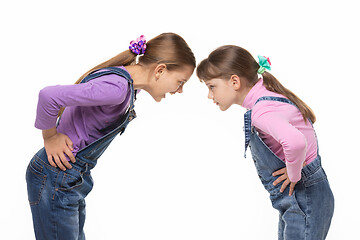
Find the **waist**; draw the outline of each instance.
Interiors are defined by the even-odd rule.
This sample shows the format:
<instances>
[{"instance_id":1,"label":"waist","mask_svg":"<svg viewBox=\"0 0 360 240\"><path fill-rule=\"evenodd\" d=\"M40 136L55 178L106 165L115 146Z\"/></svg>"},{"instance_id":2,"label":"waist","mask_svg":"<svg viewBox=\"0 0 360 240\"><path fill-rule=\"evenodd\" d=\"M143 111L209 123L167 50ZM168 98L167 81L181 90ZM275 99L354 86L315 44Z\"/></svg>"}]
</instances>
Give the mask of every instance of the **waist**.
<instances>
[{"instance_id":1,"label":"waist","mask_svg":"<svg viewBox=\"0 0 360 240\"><path fill-rule=\"evenodd\" d=\"M95 165L90 162L85 161L82 159L77 158L79 157L74 157L76 158L76 162L75 163L69 162L71 164L72 168L73 169L68 169L64 172L75 171L81 172L85 172L88 170L92 169ZM50 170L56 172L63 171L58 168L56 168L52 166L49 164L47 154L45 148L40 149L35 155L41 162L42 164L43 165Z\"/></svg>"},{"instance_id":2,"label":"waist","mask_svg":"<svg viewBox=\"0 0 360 240\"><path fill-rule=\"evenodd\" d=\"M322 168L321 162L321 158L320 155L316 155L318 156L308 164L302 168L301 172L302 178L303 179L305 179L309 177L319 170L321 168Z\"/></svg>"}]
</instances>

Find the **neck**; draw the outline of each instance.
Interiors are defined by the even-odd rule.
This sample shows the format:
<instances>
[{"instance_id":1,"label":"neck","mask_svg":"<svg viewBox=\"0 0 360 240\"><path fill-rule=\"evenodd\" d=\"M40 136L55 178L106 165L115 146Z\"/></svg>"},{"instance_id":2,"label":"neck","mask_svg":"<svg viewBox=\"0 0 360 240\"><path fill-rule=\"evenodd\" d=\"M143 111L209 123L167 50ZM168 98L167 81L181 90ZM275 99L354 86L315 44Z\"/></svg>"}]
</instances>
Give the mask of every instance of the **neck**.
<instances>
[{"instance_id":1,"label":"neck","mask_svg":"<svg viewBox=\"0 0 360 240\"><path fill-rule=\"evenodd\" d=\"M138 65L128 65L130 66L125 66L125 68L129 73L130 74L132 79L133 79L133 83L134 89L142 89L146 91L149 87L149 81L148 81L150 73L151 72L150 69L146 69L145 67Z\"/></svg>"},{"instance_id":2,"label":"neck","mask_svg":"<svg viewBox=\"0 0 360 240\"><path fill-rule=\"evenodd\" d=\"M247 95L250 91L253 88L251 87L244 87L246 88L242 88L238 93L238 97L235 103L241 106L242 106L243 103Z\"/></svg>"}]
</instances>

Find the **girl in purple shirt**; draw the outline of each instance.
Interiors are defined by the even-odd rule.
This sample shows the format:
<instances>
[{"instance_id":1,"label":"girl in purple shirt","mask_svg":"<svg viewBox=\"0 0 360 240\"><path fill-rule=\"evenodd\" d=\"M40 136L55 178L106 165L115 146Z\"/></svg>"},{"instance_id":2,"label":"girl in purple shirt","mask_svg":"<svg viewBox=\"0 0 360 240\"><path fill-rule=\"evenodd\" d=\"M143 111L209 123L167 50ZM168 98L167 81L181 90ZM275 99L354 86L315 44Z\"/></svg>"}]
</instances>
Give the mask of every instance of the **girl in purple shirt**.
<instances>
[{"instance_id":1,"label":"girl in purple shirt","mask_svg":"<svg viewBox=\"0 0 360 240\"><path fill-rule=\"evenodd\" d=\"M85 217L85 196L92 190L92 179L89 171L95 166L97 159L116 135L121 134L129 122L136 116L133 107L134 96L140 89L146 91L158 102L165 98L166 93L181 93L183 86L190 78L195 68L195 57L188 45L181 36L171 33L164 33L147 42L144 36L139 37L136 41L131 41L129 49L88 71L73 85L60 85L47 87L40 90L35 127L42 130L44 141L44 148L39 151L30 162L26 175L29 200L32 211L35 235L37 239L85 239L83 228ZM57 118L61 116L57 126Z\"/></svg>"}]
</instances>

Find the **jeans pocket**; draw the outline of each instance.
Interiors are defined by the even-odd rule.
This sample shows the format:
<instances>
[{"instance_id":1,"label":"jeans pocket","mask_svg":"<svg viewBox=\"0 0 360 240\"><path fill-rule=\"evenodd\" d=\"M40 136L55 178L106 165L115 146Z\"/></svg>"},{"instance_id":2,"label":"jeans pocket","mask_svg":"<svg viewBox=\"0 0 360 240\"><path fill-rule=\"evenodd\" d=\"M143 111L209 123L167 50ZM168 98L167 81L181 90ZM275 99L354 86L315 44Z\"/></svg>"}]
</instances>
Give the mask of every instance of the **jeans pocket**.
<instances>
[{"instance_id":1,"label":"jeans pocket","mask_svg":"<svg viewBox=\"0 0 360 240\"><path fill-rule=\"evenodd\" d=\"M47 175L43 172L43 167L34 157L29 164L27 168L26 175L28 198L30 205L35 205L39 203L41 199L42 193L45 187Z\"/></svg>"},{"instance_id":2,"label":"jeans pocket","mask_svg":"<svg viewBox=\"0 0 360 240\"><path fill-rule=\"evenodd\" d=\"M306 216L305 211L307 211L300 206L300 205L304 205L305 204L305 201L301 198L300 200L300 197L296 191L294 191L291 197L293 203L292 203L297 212L304 216ZM304 203L304 204L300 204L300 201L303 201Z\"/></svg>"},{"instance_id":3,"label":"jeans pocket","mask_svg":"<svg viewBox=\"0 0 360 240\"><path fill-rule=\"evenodd\" d=\"M310 187L327 179L326 173L325 172L321 166L317 171L312 174L305 179L303 181L304 185L306 188Z\"/></svg>"},{"instance_id":4,"label":"jeans pocket","mask_svg":"<svg viewBox=\"0 0 360 240\"><path fill-rule=\"evenodd\" d=\"M60 185L59 190L68 191L69 191L78 187L82 185L84 181L83 177L83 173L75 169L69 169L65 172L64 172Z\"/></svg>"},{"instance_id":5,"label":"jeans pocket","mask_svg":"<svg viewBox=\"0 0 360 240\"><path fill-rule=\"evenodd\" d=\"M306 217L305 211L306 209L301 208L299 202L299 201L303 201L302 196L298 195L298 194L295 190L294 192L290 197L287 192L279 193L281 194L271 195L270 197L273 207L281 212L282 214L286 212L304 217Z\"/></svg>"}]
</instances>

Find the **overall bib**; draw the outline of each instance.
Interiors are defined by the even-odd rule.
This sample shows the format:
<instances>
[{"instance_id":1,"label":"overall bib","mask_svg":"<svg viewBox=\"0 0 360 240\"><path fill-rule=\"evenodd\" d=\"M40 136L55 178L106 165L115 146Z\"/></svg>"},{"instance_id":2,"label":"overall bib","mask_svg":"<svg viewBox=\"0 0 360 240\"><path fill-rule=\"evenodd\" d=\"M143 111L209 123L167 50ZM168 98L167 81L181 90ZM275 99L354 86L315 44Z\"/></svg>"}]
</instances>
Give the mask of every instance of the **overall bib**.
<instances>
[{"instance_id":1,"label":"overall bib","mask_svg":"<svg viewBox=\"0 0 360 240\"><path fill-rule=\"evenodd\" d=\"M250 146L252 157L262 184L269 193L272 206L279 211L278 239L295 240L321 240L326 238L333 214L334 208L334 198L328 182L327 177L321 165L321 158L318 151L316 158L309 164L304 167L301 172L301 179L296 185L292 196L289 196L289 186L282 194L280 190L282 183L278 184L277 186L273 186L273 182L280 176L273 177L272 173L282 168L286 167L285 163L273 153L260 137L255 127L251 125L251 109L244 114L245 148L245 153L248 145ZM255 104L262 100L273 101L278 101L294 105L292 102L285 98L275 97L263 97L257 100Z\"/></svg>"},{"instance_id":2,"label":"overall bib","mask_svg":"<svg viewBox=\"0 0 360 240\"><path fill-rule=\"evenodd\" d=\"M130 103L126 113L119 120L119 124L113 127L107 134L80 150L76 155L76 163L71 163L72 168L65 171L53 167L49 164L45 148L38 151L29 163L26 173L26 177L28 194L28 198L31 208L36 239L62 240L85 239L85 235L83 229L85 218L85 198L91 190L93 186L93 181L90 173L91 169L95 167L98 159L117 135L122 134L130 121L136 117L134 106L135 92L133 88L133 81L128 73L122 69L114 67L102 69L106 71L93 72L80 82L83 83L98 77L109 74L116 74L127 79L129 83L131 94Z\"/></svg>"}]
</instances>

